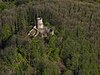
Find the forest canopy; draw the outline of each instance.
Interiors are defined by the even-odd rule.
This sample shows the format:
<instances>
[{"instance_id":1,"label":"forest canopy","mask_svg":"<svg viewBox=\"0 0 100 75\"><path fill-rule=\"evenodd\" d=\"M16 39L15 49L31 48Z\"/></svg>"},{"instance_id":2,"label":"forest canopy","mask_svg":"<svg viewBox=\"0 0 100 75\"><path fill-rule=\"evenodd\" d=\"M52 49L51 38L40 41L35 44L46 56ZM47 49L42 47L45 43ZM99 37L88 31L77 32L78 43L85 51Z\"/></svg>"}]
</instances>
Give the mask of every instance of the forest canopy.
<instances>
[{"instance_id":1,"label":"forest canopy","mask_svg":"<svg viewBox=\"0 0 100 75\"><path fill-rule=\"evenodd\" d=\"M95 0L43 0L0 0L0 75L99 75L100 71L100 5L99 0L93 1ZM47 37L43 38L39 37L27 38L26 37L28 33L36 23L36 18L38 17L42 17L43 19L44 25L54 29L54 35L48 35Z\"/></svg>"}]
</instances>

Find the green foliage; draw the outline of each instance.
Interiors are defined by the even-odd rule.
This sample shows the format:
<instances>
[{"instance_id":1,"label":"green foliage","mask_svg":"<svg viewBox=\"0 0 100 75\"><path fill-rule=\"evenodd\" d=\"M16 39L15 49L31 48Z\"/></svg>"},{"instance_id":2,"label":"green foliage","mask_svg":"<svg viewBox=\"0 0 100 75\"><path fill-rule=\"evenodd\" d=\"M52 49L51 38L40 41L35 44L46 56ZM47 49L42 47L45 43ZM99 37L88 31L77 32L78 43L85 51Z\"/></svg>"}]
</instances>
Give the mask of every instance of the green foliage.
<instances>
[{"instance_id":1,"label":"green foliage","mask_svg":"<svg viewBox=\"0 0 100 75\"><path fill-rule=\"evenodd\" d=\"M58 73L57 64L53 63L50 61L46 61L44 65L43 71L42 74L45 75L57 75ZM47 62L48 62L48 63L47 64Z\"/></svg>"},{"instance_id":2,"label":"green foliage","mask_svg":"<svg viewBox=\"0 0 100 75\"><path fill-rule=\"evenodd\" d=\"M8 75L6 74L13 75L99 75L99 70L98 65L100 57L100 46L99 48L100 42L100 21L99 23L100 17L100 6L96 1L90 0L84 0L86 1L78 0L75 1L73 0L65 1L67 0L57 1L49 0L45 1L45 0L41 1L41 0L36 1L32 0L28 0L22 1L24 0L13 1L11 0L9 1L0 3L0 9L3 13L0 13L0 30L2 38L0 38L0 71L1 75ZM38 37L30 38L26 38L27 34L35 24L36 23L35 19L38 15L39 16L43 17L44 25L54 29L55 33L53 36L49 35L45 38Z\"/></svg>"},{"instance_id":3,"label":"green foliage","mask_svg":"<svg viewBox=\"0 0 100 75\"><path fill-rule=\"evenodd\" d=\"M100 0L98 0L96 1L100 3Z\"/></svg>"},{"instance_id":4,"label":"green foliage","mask_svg":"<svg viewBox=\"0 0 100 75\"><path fill-rule=\"evenodd\" d=\"M8 39L11 35L12 33L9 25L5 24L4 26L3 24L2 31L3 29L2 34L2 39L4 40Z\"/></svg>"},{"instance_id":5,"label":"green foliage","mask_svg":"<svg viewBox=\"0 0 100 75\"><path fill-rule=\"evenodd\" d=\"M78 51L77 50L76 41L72 39L70 38L72 37L68 37L67 39L66 37L66 41L65 39L63 45L62 49L61 56L63 60L67 67L69 67L69 69L73 70L79 65L79 61L80 55Z\"/></svg>"},{"instance_id":6,"label":"green foliage","mask_svg":"<svg viewBox=\"0 0 100 75\"><path fill-rule=\"evenodd\" d=\"M0 12L6 8L6 5L4 3L0 3Z\"/></svg>"},{"instance_id":7,"label":"green foliage","mask_svg":"<svg viewBox=\"0 0 100 75\"><path fill-rule=\"evenodd\" d=\"M67 70L64 74L65 75L73 75L72 71L71 70Z\"/></svg>"}]
</instances>

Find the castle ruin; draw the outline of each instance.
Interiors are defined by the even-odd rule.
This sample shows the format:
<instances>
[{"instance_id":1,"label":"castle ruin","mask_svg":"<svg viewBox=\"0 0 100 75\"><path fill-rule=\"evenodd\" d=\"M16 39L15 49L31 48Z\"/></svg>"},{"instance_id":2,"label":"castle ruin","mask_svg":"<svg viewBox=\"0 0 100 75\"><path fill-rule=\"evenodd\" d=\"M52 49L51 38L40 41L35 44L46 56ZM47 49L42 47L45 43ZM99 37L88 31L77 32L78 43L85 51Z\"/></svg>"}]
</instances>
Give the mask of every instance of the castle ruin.
<instances>
[{"instance_id":1,"label":"castle ruin","mask_svg":"<svg viewBox=\"0 0 100 75\"><path fill-rule=\"evenodd\" d=\"M47 37L49 34L54 35L54 30L51 30L53 29L46 27L48 26L44 26L43 21L43 19L41 18L37 18L36 21L36 25L32 28L28 34L28 36L34 37L39 36L43 37Z\"/></svg>"}]
</instances>

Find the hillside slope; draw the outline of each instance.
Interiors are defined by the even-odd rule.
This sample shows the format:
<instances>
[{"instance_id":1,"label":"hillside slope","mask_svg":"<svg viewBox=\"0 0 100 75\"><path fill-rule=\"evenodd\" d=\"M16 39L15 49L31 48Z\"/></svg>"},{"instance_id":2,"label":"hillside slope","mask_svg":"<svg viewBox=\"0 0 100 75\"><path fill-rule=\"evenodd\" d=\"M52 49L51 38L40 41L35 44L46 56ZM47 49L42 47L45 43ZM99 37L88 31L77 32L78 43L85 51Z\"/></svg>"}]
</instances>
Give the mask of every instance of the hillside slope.
<instances>
[{"instance_id":1,"label":"hillside slope","mask_svg":"<svg viewBox=\"0 0 100 75\"><path fill-rule=\"evenodd\" d=\"M19 2L2 2L1 0L0 7L0 75L99 75L100 71L100 20L100 4L96 2L92 1L68 0L50 0L36 1L26 0L24 3L24 1L17 3ZM45 25L54 29L55 33L54 37L50 35L46 38L37 37L35 38L24 38L28 35L27 34L36 23L36 17L40 17L39 16L43 18L44 22L44 26Z\"/></svg>"}]
</instances>

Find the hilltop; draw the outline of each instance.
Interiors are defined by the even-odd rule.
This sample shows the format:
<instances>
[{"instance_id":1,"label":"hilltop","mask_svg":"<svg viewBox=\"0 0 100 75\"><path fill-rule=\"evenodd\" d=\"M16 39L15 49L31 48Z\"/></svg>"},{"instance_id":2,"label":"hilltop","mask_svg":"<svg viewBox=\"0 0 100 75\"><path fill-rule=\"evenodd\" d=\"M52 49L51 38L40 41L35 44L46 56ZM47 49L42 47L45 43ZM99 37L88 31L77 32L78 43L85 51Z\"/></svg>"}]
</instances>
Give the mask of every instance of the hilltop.
<instances>
[{"instance_id":1,"label":"hilltop","mask_svg":"<svg viewBox=\"0 0 100 75\"><path fill-rule=\"evenodd\" d=\"M9 1L0 1L0 75L99 75L100 71L100 19L100 1L88 0L89 1L85 0L84 1L80 0L36 0L21 0L15 1L17 0L13 0ZM26 37L28 33L36 23L36 18L38 17L42 17L44 22L44 25L54 29L55 35L51 36L51 35L45 38L38 37L26 39L25 37Z\"/></svg>"}]
</instances>

